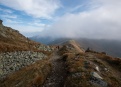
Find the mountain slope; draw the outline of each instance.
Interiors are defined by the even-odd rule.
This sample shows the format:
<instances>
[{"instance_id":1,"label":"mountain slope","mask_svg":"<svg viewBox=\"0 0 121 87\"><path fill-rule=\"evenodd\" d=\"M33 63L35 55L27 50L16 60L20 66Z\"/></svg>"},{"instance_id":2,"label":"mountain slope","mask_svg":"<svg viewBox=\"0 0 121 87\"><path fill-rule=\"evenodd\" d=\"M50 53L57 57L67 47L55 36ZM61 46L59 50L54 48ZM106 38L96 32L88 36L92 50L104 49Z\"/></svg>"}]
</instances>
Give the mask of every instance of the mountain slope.
<instances>
[{"instance_id":1,"label":"mountain slope","mask_svg":"<svg viewBox=\"0 0 121 87\"><path fill-rule=\"evenodd\" d=\"M0 52L16 51L19 50L31 50L29 49L33 50L37 50L35 49L37 48L33 47L39 45L39 43L33 41L27 38L21 34L19 33L20 32L9 27L7 27L3 25L2 24L1 22L0 27Z\"/></svg>"},{"instance_id":2,"label":"mountain slope","mask_svg":"<svg viewBox=\"0 0 121 87\"><path fill-rule=\"evenodd\" d=\"M68 45L69 47L73 47L77 52L84 53L84 49L79 49L81 48L79 44L75 41L74 40L70 40L68 41L63 43L63 45ZM71 49L70 48L70 50L71 50Z\"/></svg>"},{"instance_id":3,"label":"mountain slope","mask_svg":"<svg viewBox=\"0 0 121 87\"><path fill-rule=\"evenodd\" d=\"M117 58L114 58L107 55L103 53L96 52L92 50L91 50L88 52L83 53L83 54L74 50L77 48L72 48L73 50L70 50L70 46L69 44L65 44L59 51L60 55L63 55L62 59L65 61L67 65L66 64L68 75L68 76L65 82L65 86L63 87L120 87L121 85L121 80L120 82L121 76L121 69L120 71L121 65L121 59Z\"/></svg>"},{"instance_id":4,"label":"mountain slope","mask_svg":"<svg viewBox=\"0 0 121 87\"><path fill-rule=\"evenodd\" d=\"M41 87L44 82L47 76L51 70L51 64L48 60L50 59L52 52L53 51L51 47L40 43L35 42L27 38L21 34L19 33L20 32L9 27L7 27L3 25L1 19L0 21L0 87Z\"/></svg>"}]
</instances>

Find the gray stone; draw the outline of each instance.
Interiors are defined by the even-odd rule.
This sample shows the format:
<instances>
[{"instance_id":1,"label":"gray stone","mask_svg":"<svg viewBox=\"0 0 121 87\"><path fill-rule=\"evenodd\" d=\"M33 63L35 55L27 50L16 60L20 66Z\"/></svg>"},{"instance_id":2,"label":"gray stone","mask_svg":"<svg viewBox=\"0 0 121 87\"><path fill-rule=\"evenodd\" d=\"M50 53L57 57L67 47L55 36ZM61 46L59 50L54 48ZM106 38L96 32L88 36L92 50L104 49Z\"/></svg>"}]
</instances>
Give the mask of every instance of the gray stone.
<instances>
[{"instance_id":1,"label":"gray stone","mask_svg":"<svg viewBox=\"0 0 121 87\"><path fill-rule=\"evenodd\" d=\"M46 57L47 56L42 53L37 52L25 51L19 51L17 52L12 52L8 53L10 52L5 53L1 53L0 56L0 71L2 72L1 77L3 76L7 76L6 75L22 68L28 65L35 63L37 61L42 59Z\"/></svg>"},{"instance_id":2,"label":"gray stone","mask_svg":"<svg viewBox=\"0 0 121 87\"><path fill-rule=\"evenodd\" d=\"M91 75L96 78L103 79L98 73L94 72L92 72Z\"/></svg>"}]
</instances>

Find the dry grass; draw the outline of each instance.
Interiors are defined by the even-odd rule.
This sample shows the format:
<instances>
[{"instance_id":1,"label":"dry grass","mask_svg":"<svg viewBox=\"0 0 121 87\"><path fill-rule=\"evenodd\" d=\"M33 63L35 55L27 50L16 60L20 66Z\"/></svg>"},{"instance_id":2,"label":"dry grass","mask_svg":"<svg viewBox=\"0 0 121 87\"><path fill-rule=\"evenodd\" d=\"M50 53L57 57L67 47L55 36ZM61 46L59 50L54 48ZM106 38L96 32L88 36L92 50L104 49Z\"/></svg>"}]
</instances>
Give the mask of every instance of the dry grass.
<instances>
[{"instance_id":1,"label":"dry grass","mask_svg":"<svg viewBox=\"0 0 121 87\"><path fill-rule=\"evenodd\" d=\"M84 60L85 54L80 54L82 53L78 54L70 53L66 53L62 55L64 56L63 57L66 62L67 66L67 69L69 74L65 84L66 86L67 87L92 87L92 86L88 81L88 80L90 76L90 71L86 70L82 67L84 67ZM77 74L75 73L79 73L82 75L80 76L74 77L73 75Z\"/></svg>"},{"instance_id":2,"label":"dry grass","mask_svg":"<svg viewBox=\"0 0 121 87\"><path fill-rule=\"evenodd\" d=\"M21 51L26 50L37 50L39 49L35 48L37 45L41 45L42 44L33 41L27 38L21 34L20 35L19 31L9 28L11 27L6 27L2 26L4 27L0 28L0 52L8 52L15 51L19 51L23 50Z\"/></svg>"},{"instance_id":3,"label":"dry grass","mask_svg":"<svg viewBox=\"0 0 121 87\"><path fill-rule=\"evenodd\" d=\"M105 79L102 79L108 83L108 87L120 87L121 83L119 79L121 75L118 74L121 74L120 73L121 63L121 59L117 58L115 58L108 56L104 53L92 52L80 53L71 52L63 47L61 50L61 55L63 55L63 59L66 63L67 65L67 69L69 74L65 84L66 86L64 87L98 87L96 86L95 86L89 82L90 77L91 77L90 73L93 72L97 72L94 67L96 67L92 64L95 64L99 66L100 72L101 77ZM76 76L78 77L73 76L77 73L81 73L81 76ZM109 71L104 71L104 69L106 66L108 70L109 68ZM84 64L88 61L90 61L90 64ZM118 75L120 75L118 77L117 78L117 74Z\"/></svg>"},{"instance_id":4,"label":"dry grass","mask_svg":"<svg viewBox=\"0 0 121 87\"><path fill-rule=\"evenodd\" d=\"M1 81L0 82L0 87L16 87L14 86L21 87L41 87L45 80L48 74L51 70L51 65L48 61L48 59L44 59L46 60L37 61L36 63L26 67L16 72L13 72L15 73L9 75L5 80Z\"/></svg>"},{"instance_id":5,"label":"dry grass","mask_svg":"<svg viewBox=\"0 0 121 87\"><path fill-rule=\"evenodd\" d=\"M41 50L39 50L35 48L33 47L37 45L40 43L32 42L31 43L31 50L28 44L23 42L24 43L20 42L22 43L18 42L14 43L7 43L0 41L0 53L4 52L8 52L21 51L31 51L40 52L47 55L51 55L52 52Z\"/></svg>"},{"instance_id":6,"label":"dry grass","mask_svg":"<svg viewBox=\"0 0 121 87\"><path fill-rule=\"evenodd\" d=\"M102 60L107 62L112 66L116 66L118 69L119 71L121 67L121 59L119 58L114 58L110 56L102 54L96 54L96 55L99 59L103 59Z\"/></svg>"},{"instance_id":7,"label":"dry grass","mask_svg":"<svg viewBox=\"0 0 121 87\"><path fill-rule=\"evenodd\" d=\"M6 43L4 43L0 42L0 52L8 52L15 51L28 50L28 47L23 45L17 45Z\"/></svg>"}]
</instances>

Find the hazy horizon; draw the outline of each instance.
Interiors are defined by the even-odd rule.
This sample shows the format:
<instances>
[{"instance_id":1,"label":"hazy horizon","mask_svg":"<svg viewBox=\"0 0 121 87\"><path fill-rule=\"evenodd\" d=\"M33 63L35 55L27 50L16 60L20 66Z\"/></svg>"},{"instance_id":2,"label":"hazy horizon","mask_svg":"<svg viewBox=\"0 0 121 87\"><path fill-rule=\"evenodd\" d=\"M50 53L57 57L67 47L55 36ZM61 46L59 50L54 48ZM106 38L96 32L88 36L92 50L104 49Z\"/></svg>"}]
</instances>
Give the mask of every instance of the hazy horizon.
<instances>
[{"instance_id":1,"label":"hazy horizon","mask_svg":"<svg viewBox=\"0 0 121 87\"><path fill-rule=\"evenodd\" d=\"M0 0L0 20L1 18L4 22L2 23L6 26L12 27L14 29L18 30L27 37L38 36L43 37L62 38L79 38L100 39L107 39L120 40L121 34L120 35L121 29L121 19L120 21L121 15L121 9L120 11L121 5L121 1L119 0L74 0L76 1L70 0L35 0L27 0L23 2L22 0Z\"/></svg>"}]
</instances>

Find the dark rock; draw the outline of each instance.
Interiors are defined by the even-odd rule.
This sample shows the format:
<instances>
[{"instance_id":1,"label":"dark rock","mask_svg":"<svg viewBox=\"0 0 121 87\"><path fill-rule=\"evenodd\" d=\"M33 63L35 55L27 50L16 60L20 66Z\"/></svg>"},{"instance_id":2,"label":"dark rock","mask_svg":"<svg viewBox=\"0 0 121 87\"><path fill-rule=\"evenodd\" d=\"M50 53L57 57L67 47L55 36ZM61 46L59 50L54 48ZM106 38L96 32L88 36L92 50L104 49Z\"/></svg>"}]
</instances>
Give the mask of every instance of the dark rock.
<instances>
[{"instance_id":1,"label":"dark rock","mask_svg":"<svg viewBox=\"0 0 121 87\"><path fill-rule=\"evenodd\" d=\"M3 21L1 20L0 20L0 24L1 26Z\"/></svg>"}]
</instances>

